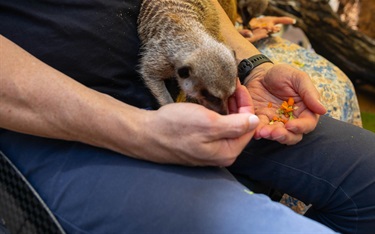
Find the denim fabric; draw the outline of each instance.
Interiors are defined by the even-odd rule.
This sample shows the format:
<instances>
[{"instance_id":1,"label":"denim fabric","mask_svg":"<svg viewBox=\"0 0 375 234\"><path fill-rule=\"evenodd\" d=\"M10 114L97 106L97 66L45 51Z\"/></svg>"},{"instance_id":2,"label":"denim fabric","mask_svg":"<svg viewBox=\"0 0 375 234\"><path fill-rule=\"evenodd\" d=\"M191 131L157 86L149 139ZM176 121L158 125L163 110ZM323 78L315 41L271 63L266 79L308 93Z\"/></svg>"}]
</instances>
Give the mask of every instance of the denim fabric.
<instances>
[{"instance_id":1,"label":"denim fabric","mask_svg":"<svg viewBox=\"0 0 375 234\"><path fill-rule=\"evenodd\" d=\"M316 131L305 136L302 142L294 146L285 146L266 140L252 141L232 166L228 168L230 172L246 176L283 191L313 205L306 215L318 222L295 213L286 207L261 194L255 194L239 183L226 168L196 168L156 164L129 158L110 151L78 143L40 138L7 131L0 131L0 150L6 154L28 179L37 190L68 233L175 233L186 232L209 233L240 233L269 232L331 233L322 223L336 231L352 233L375 230L375 204L374 200L375 182L375 156L372 148L375 142L375 135L365 130L323 116Z\"/></svg>"},{"instance_id":2,"label":"denim fabric","mask_svg":"<svg viewBox=\"0 0 375 234\"><path fill-rule=\"evenodd\" d=\"M324 116L322 116L315 131L304 136L303 141L296 145L292 146L281 145L270 141L252 141L233 165L228 168L231 172L246 176L299 199L305 203L312 205L305 215L343 233L372 233L375 229L375 153L374 149L375 141L375 134L353 125Z\"/></svg>"}]
</instances>

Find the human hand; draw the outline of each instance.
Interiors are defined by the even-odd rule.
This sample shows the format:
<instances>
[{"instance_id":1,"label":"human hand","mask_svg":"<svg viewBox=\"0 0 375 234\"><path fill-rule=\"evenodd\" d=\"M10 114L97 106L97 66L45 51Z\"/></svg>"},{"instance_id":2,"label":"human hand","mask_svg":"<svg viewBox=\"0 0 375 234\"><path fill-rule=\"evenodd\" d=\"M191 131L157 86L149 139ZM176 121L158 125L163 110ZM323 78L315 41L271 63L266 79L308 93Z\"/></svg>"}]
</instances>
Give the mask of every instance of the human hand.
<instances>
[{"instance_id":1,"label":"human hand","mask_svg":"<svg viewBox=\"0 0 375 234\"><path fill-rule=\"evenodd\" d=\"M140 154L145 155L150 155L148 159L160 163L168 163L198 166L228 166L232 164L240 153L252 138L259 120L253 113L253 106L251 98L246 87L242 86L238 83L237 90L233 96L229 99L229 115L220 115L200 105L189 103L175 103L163 106L157 111L149 112L148 125L146 125L151 127L143 130L147 132L145 135L147 146L142 147Z\"/></svg>"},{"instance_id":2,"label":"human hand","mask_svg":"<svg viewBox=\"0 0 375 234\"><path fill-rule=\"evenodd\" d=\"M270 34L279 32L280 28L279 24L289 25L291 24L295 24L295 19L288 17L280 17L267 16L259 18L254 18L249 22L251 30L247 29L243 29L239 30L240 34L246 38L249 41L253 43L261 39L269 37Z\"/></svg>"},{"instance_id":3,"label":"human hand","mask_svg":"<svg viewBox=\"0 0 375 234\"><path fill-rule=\"evenodd\" d=\"M181 103L166 105L156 111L149 111L129 105L110 96L89 88L51 67L34 57L12 42L0 35L0 50L5 53L0 53L0 60L4 65L4 69L0 69L0 94L2 98L0 102L0 128L42 137L79 142L115 151L133 158L162 163L169 163L189 165L201 165L226 166L232 163L250 140L260 120L253 113L253 104L247 89L237 81L237 88L235 93L228 103L230 115L222 116L200 105L191 103ZM26 90L24 95L18 95L19 88ZM40 95L40 89L49 91Z\"/></svg>"},{"instance_id":4,"label":"human hand","mask_svg":"<svg viewBox=\"0 0 375 234\"><path fill-rule=\"evenodd\" d=\"M242 29L238 30L240 34L250 42L253 43L259 40L269 37L269 33L270 34L268 30L263 28L257 28L253 30L246 29Z\"/></svg>"},{"instance_id":5,"label":"human hand","mask_svg":"<svg viewBox=\"0 0 375 234\"><path fill-rule=\"evenodd\" d=\"M279 24L288 25L295 24L296 22L296 20L290 17L280 17L268 16L264 16L266 17L254 18L249 22L251 29L263 28L264 29L268 30L268 32L273 33L278 32L280 29Z\"/></svg>"},{"instance_id":6,"label":"human hand","mask_svg":"<svg viewBox=\"0 0 375 234\"><path fill-rule=\"evenodd\" d=\"M291 145L297 143L302 139L303 135L315 129L320 115L324 114L326 110L319 100L319 94L307 74L286 64L274 65L270 63L264 63L252 71L250 81L246 84L252 97L256 113L260 119L260 123L254 136L255 139L263 138L277 141L283 144ZM285 124L281 122L276 122L270 126L270 120L276 115L276 111L282 102L288 100L289 96L293 98L295 102L294 106L298 108L293 111L295 119L290 120ZM270 102L273 104L271 108L267 106Z\"/></svg>"}]
</instances>

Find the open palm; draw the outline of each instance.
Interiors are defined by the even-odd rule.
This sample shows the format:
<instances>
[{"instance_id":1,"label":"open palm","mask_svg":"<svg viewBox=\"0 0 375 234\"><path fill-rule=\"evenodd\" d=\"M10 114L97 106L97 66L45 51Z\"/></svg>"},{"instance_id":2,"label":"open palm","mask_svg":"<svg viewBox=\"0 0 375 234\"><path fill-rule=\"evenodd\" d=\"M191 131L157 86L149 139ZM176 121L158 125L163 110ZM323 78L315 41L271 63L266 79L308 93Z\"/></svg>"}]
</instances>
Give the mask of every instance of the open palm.
<instances>
[{"instance_id":1,"label":"open palm","mask_svg":"<svg viewBox=\"0 0 375 234\"><path fill-rule=\"evenodd\" d=\"M252 77L251 81L247 83L247 87L252 97L255 109L255 113L260 118L261 122L255 134L254 138L264 138L277 141L284 144L294 144L298 142L302 139L303 134L307 133L315 129L317 123L320 115L325 113L325 108L319 101L319 94L307 74L290 66L284 64L276 65L269 64L267 68L256 74ZM270 121L275 115L282 102L288 100L291 96L294 100L296 109L292 112L296 118L285 123L279 122L269 125ZM272 102L272 106L268 105Z\"/></svg>"}]
</instances>

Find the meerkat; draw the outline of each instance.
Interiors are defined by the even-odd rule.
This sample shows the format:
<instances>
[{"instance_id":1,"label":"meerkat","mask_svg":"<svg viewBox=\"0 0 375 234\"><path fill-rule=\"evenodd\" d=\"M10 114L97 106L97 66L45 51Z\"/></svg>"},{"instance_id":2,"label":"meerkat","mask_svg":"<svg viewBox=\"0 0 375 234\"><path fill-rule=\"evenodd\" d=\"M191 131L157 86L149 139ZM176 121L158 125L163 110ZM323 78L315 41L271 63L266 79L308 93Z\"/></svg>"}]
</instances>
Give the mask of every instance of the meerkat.
<instances>
[{"instance_id":1,"label":"meerkat","mask_svg":"<svg viewBox=\"0 0 375 234\"><path fill-rule=\"evenodd\" d=\"M236 87L237 67L234 51L227 46L219 30L219 18L214 6L210 0L144 0L141 6L138 22L138 33L142 44L139 71L146 85L151 91L161 106L174 102L171 95L168 91L164 81L171 78L177 79L178 84L189 100L191 99L204 106L221 114L227 114L227 99L234 93Z\"/></svg>"},{"instance_id":2,"label":"meerkat","mask_svg":"<svg viewBox=\"0 0 375 234\"><path fill-rule=\"evenodd\" d=\"M267 8L268 6L269 1L267 0L237 0L237 5L238 11L242 19L243 23L243 27L251 29L249 23L252 18L257 17L263 14Z\"/></svg>"}]
</instances>

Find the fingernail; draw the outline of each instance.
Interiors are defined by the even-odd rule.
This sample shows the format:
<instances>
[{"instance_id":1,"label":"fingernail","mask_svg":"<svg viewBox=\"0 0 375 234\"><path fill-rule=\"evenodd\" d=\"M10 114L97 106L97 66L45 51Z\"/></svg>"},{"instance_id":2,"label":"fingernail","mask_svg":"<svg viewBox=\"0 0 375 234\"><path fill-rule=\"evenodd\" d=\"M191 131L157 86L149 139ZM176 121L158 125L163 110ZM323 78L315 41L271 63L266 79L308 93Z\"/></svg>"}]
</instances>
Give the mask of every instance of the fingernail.
<instances>
[{"instance_id":1,"label":"fingernail","mask_svg":"<svg viewBox=\"0 0 375 234\"><path fill-rule=\"evenodd\" d=\"M295 19L294 19L292 24L294 24L292 25L296 24L297 20Z\"/></svg>"},{"instance_id":2,"label":"fingernail","mask_svg":"<svg viewBox=\"0 0 375 234\"><path fill-rule=\"evenodd\" d=\"M255 115L250 115L249 120L250 125L251 129L255 128L259 123L259 118Z\"/></svg>"}]
</instances>

